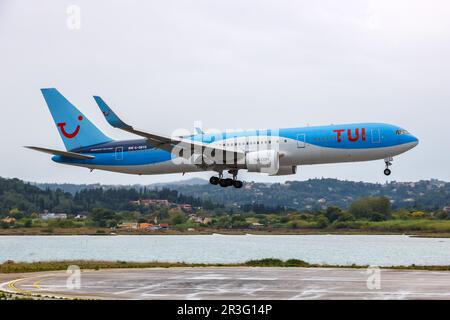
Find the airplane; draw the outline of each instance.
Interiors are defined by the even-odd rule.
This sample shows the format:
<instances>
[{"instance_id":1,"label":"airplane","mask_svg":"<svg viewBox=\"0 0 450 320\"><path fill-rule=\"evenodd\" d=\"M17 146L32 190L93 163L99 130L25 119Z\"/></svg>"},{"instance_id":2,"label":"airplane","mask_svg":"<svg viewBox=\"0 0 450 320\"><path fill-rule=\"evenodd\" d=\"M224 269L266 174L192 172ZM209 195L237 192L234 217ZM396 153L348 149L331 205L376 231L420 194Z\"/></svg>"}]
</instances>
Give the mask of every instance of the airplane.
<instances>
[{"instance_id":1,"label":"airplane","mask_svg":"<svg viewBox=\"0 0 450 320\"><path fill-rule=\"evenodd\" d=\"M239 169L276 176L297 174L297 166L321 164L368 161L384 159L385 164L384 175L390 176L393 157L406 152L418 145L419 140L405 129L394 125L381 123L366 123L275 129L209 133L195 127L195 134L184 136L170 136L137 129L121 120L100 96L94 96L95 101L109 124L113 127L137 135L140 139L117 141L107 136L55 88L46 88L41 90L66 149L60 150L29 146L27 148L53 155L52 160L62 164L121 173L143 175L212 171L218 173L210 178L210 184L226 187L242 188L243 182L237 179ZM231 176L224 178L224 171Z\"/></svg>"}]
</instances>

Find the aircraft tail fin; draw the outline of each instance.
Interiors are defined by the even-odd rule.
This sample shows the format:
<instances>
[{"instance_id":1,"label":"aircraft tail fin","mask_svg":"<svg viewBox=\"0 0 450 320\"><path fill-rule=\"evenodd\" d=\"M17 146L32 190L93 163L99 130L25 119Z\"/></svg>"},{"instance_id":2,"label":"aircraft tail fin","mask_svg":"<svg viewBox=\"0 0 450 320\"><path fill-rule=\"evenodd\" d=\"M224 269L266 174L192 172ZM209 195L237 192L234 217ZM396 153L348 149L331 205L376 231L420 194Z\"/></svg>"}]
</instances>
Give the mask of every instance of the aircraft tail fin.
<instances>
[{"instance_id":1,"label":"aircraft tail fin","mask_svg":"<svg viewBox=\"0 0 450 320\"><path fill-rule=\"evenodd\" d=\"M99 129L72 104L55 88L46 88L41 90L64 144L67 150L73 150L79 148L103 143L112 141L112 139L108 137Z\"/></svg>"}]
</instances>

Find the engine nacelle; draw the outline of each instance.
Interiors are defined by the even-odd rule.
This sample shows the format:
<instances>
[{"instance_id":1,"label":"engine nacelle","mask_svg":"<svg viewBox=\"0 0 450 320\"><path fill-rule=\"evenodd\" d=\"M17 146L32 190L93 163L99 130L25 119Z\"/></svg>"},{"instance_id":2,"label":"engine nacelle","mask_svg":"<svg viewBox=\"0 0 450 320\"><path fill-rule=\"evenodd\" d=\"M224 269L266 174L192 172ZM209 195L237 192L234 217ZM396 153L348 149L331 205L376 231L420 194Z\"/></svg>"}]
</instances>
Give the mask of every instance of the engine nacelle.
<instances>
[{"instance_id":1,"label":"engine nacelle","mask_svg":"<svg viewBox=\"0 0 450 320\"><path fill-rule=\"evenodd\" d=\"M279 155L277 151L273 150L262 150L260 151L250 152L246 154L246 165L249 172L256 172L267 173L270 175L276 174L279 169Z\"/></svg>"},{"instance_id":2,"label":"engine nacelle","mask_svg":"<svg viewBox=\"0 0 450 320\"><path fill-rule=\"evenodd\" d=\"M296 174L297 170L297 166L280 166L277 172L269 175L274 176L291 175Z\"/></svg>"}]
</instances>

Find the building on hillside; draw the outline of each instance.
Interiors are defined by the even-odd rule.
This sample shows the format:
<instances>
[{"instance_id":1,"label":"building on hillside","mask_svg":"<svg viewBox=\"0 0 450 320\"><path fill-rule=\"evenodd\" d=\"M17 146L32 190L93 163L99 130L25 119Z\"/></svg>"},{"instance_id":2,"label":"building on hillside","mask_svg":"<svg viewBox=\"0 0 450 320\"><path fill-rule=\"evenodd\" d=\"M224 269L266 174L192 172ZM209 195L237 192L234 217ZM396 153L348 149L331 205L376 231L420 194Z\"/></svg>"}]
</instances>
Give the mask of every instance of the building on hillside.
<instances>
[{"instance_id":1,"label":"building on hillside","mask_svg":"<svg viewBox=\"0 0 450 320\"><path fill-rule=\"evenodd\" d=\"M40 213L39 218L42 220L55 220L60 219L58 220L63 220L67 219L67 214L65 213L47 213L49 212L41 214Z\"/></svg>"},{"instance_id":2,"label":"building on hillside","mask_svg":"<svg viewBox=\"0 0 450 320\"><path fill-rule=\"evenodd\" d=\"M196 214L189 214L189 216L188 220L191 221L202 224L208 224L212 222L212 218L206 217L197 216Z\"/></svg>"},{"instance_id":3,"label":"building on hillside","mask_svg":"<svg viewBox=\"0 0 450 320\"><path fill-rule=\"evenodd\" d=\"M132 230L136 230L138 227L138 223L123 223L118 226L118 227L123 229Z\"/></svg>"},{"instance_id":4,"label":"building on hillside","mask_svg":"<svg viewBox=\"0 0 450 320\"><path fill-rule=\"evenodd\" d=\"M251 224L250 228L257 229L263 228L264 226L265 225L258 222L255 222Z\"/></svg>"},{"instance_id":5,"label":"building on hillside","mask_svg":"<svg viewBox=\"0 0 450 320\"><path fill-rule=\"evenodd\" d=\"M166 223L160 223L159 226L161 230L167 230L169 229L169 225Z\"/></svg>"},{"instance_id":6,"label":"building on hillside","mask_svg":"<svg viewBox=\"0 0 450 320\"><path fill-rule=\"evenodd\" d=\"M11 224L16 222L16 219L14 217L10 217L8 216L0 221Z\"/></svg>"},{"instance_id":7,"label":"building on hillside","mask_svg":"<svg viewBox=\"0 0 450 320\"><path fill-rule=\"evenodd\" d=\"M212 223L213 219L209 217L205 217L203 220L202 224L206 224L204 225Z\"/></svg>"},{"instance_id":8,"label":"building on hillside","mask_svg":"<svg viewBox=\"0 0 450 320\"><path fill-rule=\"evenodd\" d=\"M165 223L158 224L146 223L123 223L118 226L118 227L122 229L129 230L150 231L164 230L168 230L169 229L169 225Z\"/></svg>"},{"instance_id":9,"label":"building on hillside","mask_svg":"<svg viewBox=\"0 0 450 320\"><path fill-rule=\"evenodd\" d=\"M153 224L147 223L138 223L137 228L137 229L142 231L149 230L153 227Z\"/></svg>"},{"instance_id":10,"label":"building on hillside","mask_svg":"<svg viewBox=\"0 0 450 320\"><path fill-rule=\"evenodd\" d=\"M172 207L174 208L170 208L168 211L169 215L171 214L175 214L178 213L183 214L183 212L180 208L176 207Z\"/></svg>"},{"instance_id":11,"label":"building on hillside","mask_svg":"<svg viewBox=\"0 0 450 320\"><path fill-rule=\"evenodd\" d=\"M186 212L192 212L193 210L192 205L188 204L179 204L177 207L183 211Z\"/></svg>"},{"instance_id":12,"label":"building on hillside","mask_svg":"<svg viewBox=\"0 0 450 320\"><path fill-rule=\"evenodd\" d=\"M443 211L447 213L450 213L450 206L447 206L443 208Z\"/></svg>"},{"instance_id":13,"label":"building on hillside","mask_svg":"<svg viewBox=\"0 0 450 320\"><path fill-rule=\"evenodd\" d=\"M168 207L172 204L167 200L155 199L142 199L138 200L129 202L132 204L146 207L158 205L159 206Z\"/></svg>"}]
</instances>

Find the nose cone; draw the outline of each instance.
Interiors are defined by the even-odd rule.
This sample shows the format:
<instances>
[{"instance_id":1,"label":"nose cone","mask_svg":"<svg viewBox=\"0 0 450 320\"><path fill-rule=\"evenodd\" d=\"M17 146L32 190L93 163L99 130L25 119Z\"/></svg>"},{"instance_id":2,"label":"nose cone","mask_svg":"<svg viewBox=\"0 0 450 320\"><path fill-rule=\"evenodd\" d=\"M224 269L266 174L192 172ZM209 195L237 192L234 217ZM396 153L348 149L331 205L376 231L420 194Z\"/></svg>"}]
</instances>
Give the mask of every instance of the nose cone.
<instances>
[{"instance_id":1,"label":"nose cone","mask_svg":"<svg viewBox=\"0 0 450 320\"><path fill-rule=\"evenodd\" d=\"M413 136L412 135L413 141L413 145L414 147L418 145L419 143L419 139L417 137Z\"/></svg>"},{"instance_id":2,"label":"nose cone","mask_svg":"<svg viewBox=\"0 0 450 320\"><path fill-rule=\"evenodd\" d=\"M406 135L402 137L402 143L408 145L409 149L411 149L415 147L419 144L419 139L413 135L409 134L411 135Z\"/></svg>"}]
</instances>

